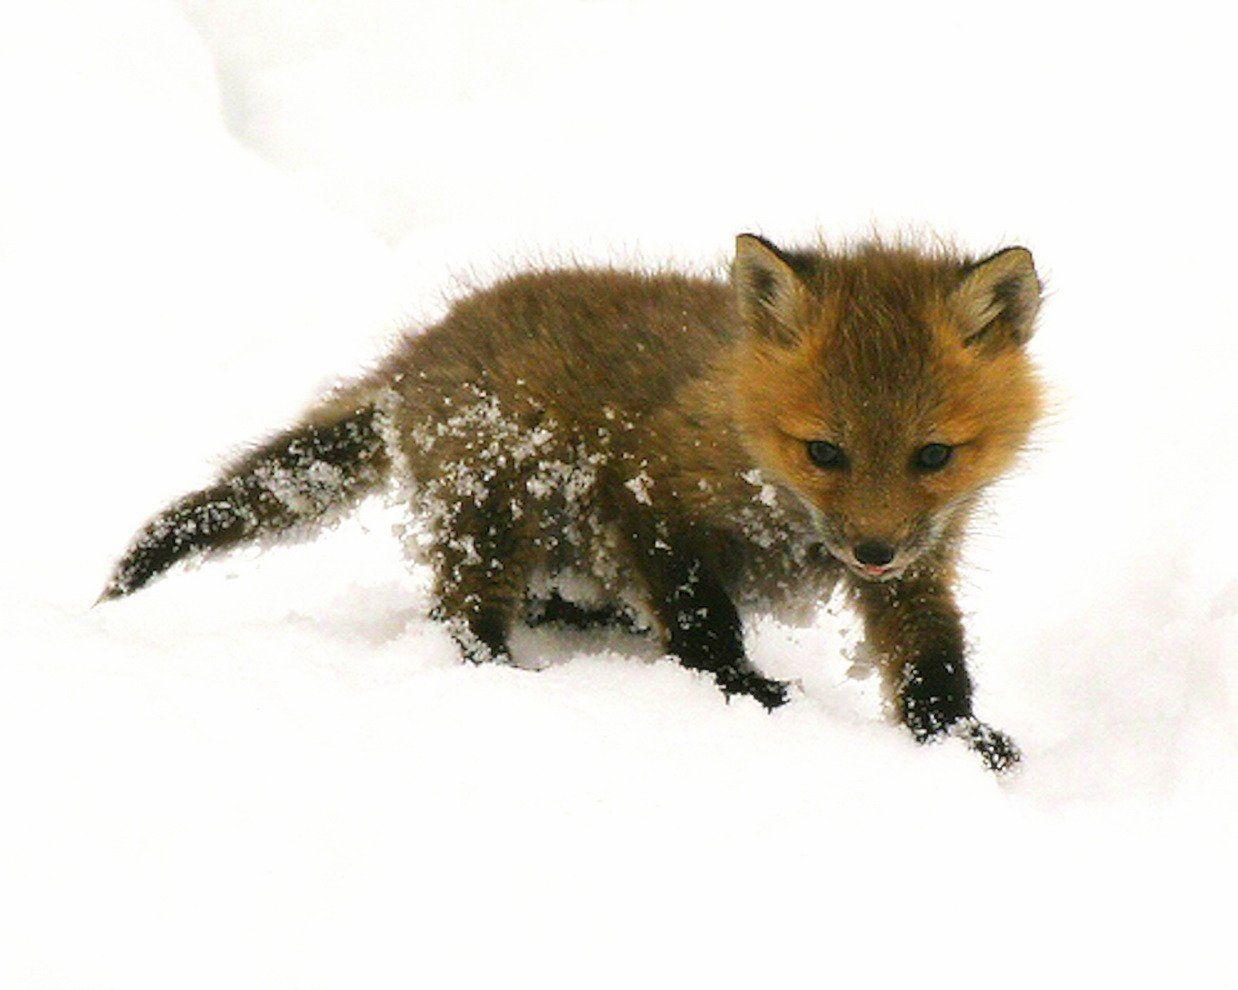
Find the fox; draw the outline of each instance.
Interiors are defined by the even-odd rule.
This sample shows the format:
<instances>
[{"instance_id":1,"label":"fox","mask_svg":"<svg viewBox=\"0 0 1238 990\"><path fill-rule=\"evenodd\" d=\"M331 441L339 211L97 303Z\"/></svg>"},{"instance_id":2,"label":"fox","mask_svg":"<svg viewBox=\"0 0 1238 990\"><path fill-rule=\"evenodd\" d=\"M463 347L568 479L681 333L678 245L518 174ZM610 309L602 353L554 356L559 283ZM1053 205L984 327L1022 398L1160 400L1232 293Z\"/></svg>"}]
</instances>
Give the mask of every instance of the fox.
<instances>
[{"instance_id":1,"label":"fox","mask_svg":"<svg viewBox=\"0 0 1238 990\"><path fill-rule=\"evenodd\" d=\"M942 244L926 247L874 238L835 248L825 241L786 249L755 233L738 235L728 274L582 265L517 272L457 300L437 324L410 332L375 366L331 390L290 428L231 462L214 483L171 504L140 528L106 582L102 601L129 595L183 561L207 557L247 543L318 531L370 494L385 492L418 521L407 550L433 569L433 609L469 662L513 662L508 640L515 625L623 626L655 637L666 654L715 683L727 700L745 695L771 711L791 699L793 685L765 676L745 653L744 617L821 606L841 587L854 606L878 669L884 708L922 744L958 736L994 771L1004 774L1021 759L1013 739L975 716L962 618L955 597L960 550L980 498L1018 460L1043 410L1042 386L1028 350L1044 291L1030 251L1018 245L979 257Z\"/></svg>"}]
</instances>

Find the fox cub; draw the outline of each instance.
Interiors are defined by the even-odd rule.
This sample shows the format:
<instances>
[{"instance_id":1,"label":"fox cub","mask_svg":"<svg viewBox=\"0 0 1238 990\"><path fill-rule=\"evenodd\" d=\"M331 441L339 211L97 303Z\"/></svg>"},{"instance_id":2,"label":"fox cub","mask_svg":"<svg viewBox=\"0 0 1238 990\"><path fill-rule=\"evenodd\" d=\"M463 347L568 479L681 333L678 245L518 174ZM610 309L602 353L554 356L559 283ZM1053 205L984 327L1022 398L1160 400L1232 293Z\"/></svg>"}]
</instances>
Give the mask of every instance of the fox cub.
<instances>
[{"instance_id":1,"label":"fox cub","mask_svg":"<svg viewBox=\"0 0 1238 990\"><path fill-rule=\"evenodd\" d=\"M849 585L880 667L887 701L918 741L959 735L999 772L1019 759L1011 739L974 718L961 617L952 593L958 548L978 496L1014 461L1039 415L1041 390L1024 346L1032 334L1042 291L1030 252L1015 246L982 259L872 242L846 250L783 250L759 236L739 236L730 281L663 272L572 269L521 274L457 302L440 324L405 340L378 370L338 390L292 429L239 459L212 487L186 496L153 518L137 535L105 587L104 599L132 593L180 560L323 523L371 491L393 488L421 520L420 546L436 577L436 615L447 623L467 659L506 661L512 623L643 622L682 665L709 674L727 695L748 695L771 710L788 700L788 685L761 675L744 653L740 613L823 600L840 578ZM590 594L564 595L567 583Z\"/></svg>"}]
</instances>

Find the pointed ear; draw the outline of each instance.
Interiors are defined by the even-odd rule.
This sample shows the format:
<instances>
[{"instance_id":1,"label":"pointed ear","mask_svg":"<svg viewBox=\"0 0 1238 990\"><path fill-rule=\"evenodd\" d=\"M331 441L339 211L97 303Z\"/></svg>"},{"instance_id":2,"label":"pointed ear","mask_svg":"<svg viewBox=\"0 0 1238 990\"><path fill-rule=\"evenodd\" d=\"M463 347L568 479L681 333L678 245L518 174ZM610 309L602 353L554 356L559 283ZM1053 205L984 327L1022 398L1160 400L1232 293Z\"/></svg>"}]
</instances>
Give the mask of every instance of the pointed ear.
<instances>
[{"instance_id":1,"label":"pointed ear","mask_svg":"<svg viewBox=\"0 0 1238 990\"><path fill-rule=\"evenodd\" d=\"M962 282L954 292L954 300L963 321L963 341L964 345L994 349L1025 344L1033 334L1041 297L1041 284L1036 272L1031 252L1022 247L1010 247L977 263L965 272Z\"/></svg>"},{"instance_id":2,"label":"pointed ear","mask_svg":"<svg viewBox=\"0 0 1238 990\"><path fill-rule=\"evenodd\" d=\"M756 235L744 233L737 236L735 257L732 269L732 281L736 292L740 314L747 325L757 332L781 343L793 343L798 337L805 311L806 289L791 265L773 244Z\"/></svg>"}]
</instances>

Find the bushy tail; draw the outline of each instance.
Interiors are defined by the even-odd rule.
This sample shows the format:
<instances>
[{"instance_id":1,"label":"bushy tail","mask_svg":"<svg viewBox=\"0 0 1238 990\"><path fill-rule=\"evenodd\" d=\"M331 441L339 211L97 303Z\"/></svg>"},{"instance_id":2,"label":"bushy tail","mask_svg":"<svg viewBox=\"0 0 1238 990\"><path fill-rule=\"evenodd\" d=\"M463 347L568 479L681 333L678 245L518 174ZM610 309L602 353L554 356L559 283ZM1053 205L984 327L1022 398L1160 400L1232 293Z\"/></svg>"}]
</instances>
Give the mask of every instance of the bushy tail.
<instances>
[{"instance_id":1,"label":"bushy tail","mask_svg":"<svg viewBox=\"0 0 1238 990\"><path fill-rule=\"evenodd\" d=\"M253 451L226 470L218 484L186 496L159 513L140 530L114 570L99 600L115 599L137 590L179 561L314 524L356 501L381 484L391 465L379 423L380 411L370 404L348 407L288 431Z\"/></svg>"}]
</instances>

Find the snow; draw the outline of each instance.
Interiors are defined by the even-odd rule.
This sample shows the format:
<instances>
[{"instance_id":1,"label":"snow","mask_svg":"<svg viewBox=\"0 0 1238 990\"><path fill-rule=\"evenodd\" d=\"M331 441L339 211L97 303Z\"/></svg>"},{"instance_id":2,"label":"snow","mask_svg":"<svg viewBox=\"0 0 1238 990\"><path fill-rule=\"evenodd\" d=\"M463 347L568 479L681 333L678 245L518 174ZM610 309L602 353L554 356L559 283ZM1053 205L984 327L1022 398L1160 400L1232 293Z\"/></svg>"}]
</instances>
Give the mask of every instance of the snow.
<instances>
[{"instance_id":1,"label":"snow","mask_svg":"<svg viewBox=\"0 0 1238 990\"><path fill-rule=\"evenodd\" d=\"M969 4L735 8L557 0L524 3L64 2L14 10L0 39L5 151L0 163L0 315L7 332L0 731L6 811L0 818L0 982L7 986L255 986L755 984L1231 985L1238 977L1230 937L1238 779L1234 493L1233 155L1223 126L1235 80L1219 10L1187 2L1172 13L1043 4L1034 13ZM428 621L427 575L402 564L398 516L374 502L314 542L240 554L174 575L128 600L91 609L112 562L148 514L205 480L227 455L285 423L334 379L372 362L400 327L432 321L452 294L532 259L567 257L711 265L746 228L780 239L860 236L870 226L931 228L978 249L1016 241L1032 247L1052 290L1034 348L1055 393L1055 412L1023 469L997 492L969 550L964 592L980 711L1024 748L1022 772L999 782L956 742L923 749L882 720L851 617L834 603L803 628L755 623L748 644L764 672L800 683L796 700L772 715L659 658L649 643L624 634L520 632L514 651L538 671L460 664L445 630Z\"/></svg>"}]
</instances>

